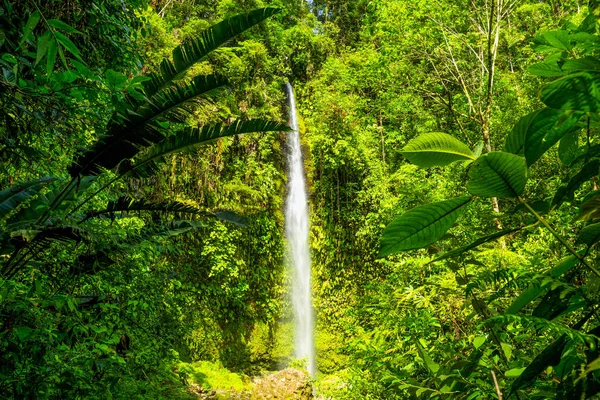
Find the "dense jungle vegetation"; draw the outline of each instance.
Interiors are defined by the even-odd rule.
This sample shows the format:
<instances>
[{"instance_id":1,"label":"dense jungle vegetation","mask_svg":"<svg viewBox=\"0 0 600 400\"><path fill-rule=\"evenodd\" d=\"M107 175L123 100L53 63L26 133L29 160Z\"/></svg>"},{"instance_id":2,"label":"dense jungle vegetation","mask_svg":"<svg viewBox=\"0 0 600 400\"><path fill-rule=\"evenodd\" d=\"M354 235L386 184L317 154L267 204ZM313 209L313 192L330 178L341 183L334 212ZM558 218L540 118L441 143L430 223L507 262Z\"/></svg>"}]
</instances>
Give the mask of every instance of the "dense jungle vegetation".
<instances>
[{"instance_id":1,"label":"dense jungle vegetation","mask_svg":"<svg viewBox=\"0 0 600 400\"><path fill-rule=\"evenodd\" d=\"M311 242L318 373L313 382L319 399L596 399L600 391L600 235L600 67L599 4L594 0L153 0L0 0L0 399L118 399L269 398L256 389L256 377L305 362L293 359L293 324L283 231L286 182L286 105L282 85L289 80L296 90L311 210Z\"/></svg>"}]
</instances>

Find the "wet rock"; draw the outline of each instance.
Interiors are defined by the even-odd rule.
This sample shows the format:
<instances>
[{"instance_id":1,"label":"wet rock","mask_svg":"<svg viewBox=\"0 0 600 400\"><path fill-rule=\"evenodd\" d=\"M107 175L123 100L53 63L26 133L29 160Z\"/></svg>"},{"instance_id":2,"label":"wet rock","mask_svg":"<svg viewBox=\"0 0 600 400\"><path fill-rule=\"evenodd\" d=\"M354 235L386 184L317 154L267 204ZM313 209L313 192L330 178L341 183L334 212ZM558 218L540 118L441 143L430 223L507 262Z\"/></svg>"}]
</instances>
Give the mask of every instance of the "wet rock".
<instances>
[{"instance_id":1,"label":"wet rock","mask_svg":"<svg viewBox=\"0 0 600 400\"><path fill-rule=\"evenodd\" d=\"M296 369L289 368L270 375L269 375L257 381L251 393L251 400L307 400L313 398L313 390L311 380L307 373Z\"/></svg>"}]
</instances>

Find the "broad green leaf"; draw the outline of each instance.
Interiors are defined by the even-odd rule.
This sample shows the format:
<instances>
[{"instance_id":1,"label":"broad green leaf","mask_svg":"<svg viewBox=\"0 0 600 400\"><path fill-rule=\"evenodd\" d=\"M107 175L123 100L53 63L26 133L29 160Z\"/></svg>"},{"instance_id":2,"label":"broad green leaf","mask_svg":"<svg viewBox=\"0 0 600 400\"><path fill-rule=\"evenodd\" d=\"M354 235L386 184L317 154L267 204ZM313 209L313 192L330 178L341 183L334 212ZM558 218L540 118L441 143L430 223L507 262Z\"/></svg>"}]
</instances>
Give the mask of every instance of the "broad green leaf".
<instances>
[{"instance_id":1,"label":"broad green leaf","mask_svg":"<svg viewBox=\"0 0 600 400\"><path fill-rule=\"evenodd\" d=\"M579 59L573 59L565 61L562 67L562 70L567 73L571 74L571 73L587 71L600 71L600 60L594 57L587 56Z\"/></svg>"},{"instance_id":2,"label":"broad green leaf","mask_svg":"<svg viewBox=\"0 0 600 400\"><path fill-rule=\"evenodd\" d=\"M482 237L467 245L460 248L449 251L438 257L430 262L431 263L437 262L446 259L458 256L481 245L492 241L517 231L521 230L523 228L514 228L501 231Z\"/></svg>"},{"instance_id":3,"label":"broad green leaf","mask_svg":"<svg viewBox=\"0 0 600 400\"><path fill-rule=\"evenodd\" d=\"M569 36L569 32L564 30L558 30L556 31L552 31L544 33L544 37L549 44L554 47L561 50L570 51L573 47L570 41Z\"/></svg>"},{"instance_id":4,"label":"broad green leaf","mask_svg":"<svg viewBox=\"0 0 600 400\"><path fill-rule=\"evenodd\" d=\"M559 364L563 350L568 340L566 336L564 334L547 347L539 354L535 358L525 369L513 383L509 395L506 397L509 398L515 392L520 389L526 388L534 383L538 376L550 366L555 366Z\"/></svg>"},{"instance_id":5,"label":"broad green leaf","mask_svg":"<svg viewBox=\"0 0 600 400\"><path fill-rule=\"evenodd\" d=\"M475 157L467 145L447 134L443 133L428 133L419 136L411 141L402 149L401 153L410 161L416 165L423 168L427 168L435 166L445 166L455 161L468 160L474 160Z\"/></svg>"},{"instance_id":6,"label":"broad green leaf","mask_svg":"<svg viewBox=\"0 0 600 400\"><path fill-rule=\"evenodd\" d=\"M47 184L55 180L53 177L46 177L37 180L24 183L14 186L1 192L0 193L0 218L4 217L20 205L38 194L45 186Z\"/></svg>"},{"instance_id":7,"label":"broad green leaf","mask_svg":"<svg viewBox=\"0 0 600 400\"><path fill-rule=\"evenodd\" d=\"M521 293L517 299L512 303L510 307L505 310L504 314L516 314L526 306L542 294L546 289L538 285L531 285ZM551 270L549 274L552 278L557 278L561 276L579 263L578 257L570 256L560 261L558 265Z\"/></svg>"},{"instance_id":8,"label":"broad green leaf","mask_svg":"<svg viewBox=\"0 0 600 400\"><path fill-rule=\"evenodd\" d=\"M23 31L23 35L19 43L19 47L21 44L27 40L40 21L41 15L39 11L33 11L35 12L31 13L26 23Z\"/></svg>"},{"instance_id":9,"label":"broad green leaf","mask_svg":"<svg viewBox=\"0 0 600 400\"><path fill-rule=\"evenodd\" d=\"M20 326L16 328L16 334L20 341L24 341L30 336L33 331L34 330L27 326Z\"/></svg>"},{"instance_id":10,"label":"broad green leaf","mask_svg":"<svg viewBox=\"0 0 600 400\"><path fill-rule=\"evenodd\" d=\"M123 74L112 69L108 69L105 74L106 76L106 80L108 84L116 88L121 88L124 83L127 82L127 77Z\"/></svg>"},{"instance_id":11,"label":"broad green leaf","mask_svg":"<svg viewBox=\"0 0 600 400\"><path fill-rule=\"evenodd\" d=\"M545 60L545 61L538 63L533 64L528 67L528 72L532 74L532 75L548 77L556 77L565 75L565 73L558 64L556 60Z\"/></svg>"},{"instance_id":12,"label":"broad green leaf","mask_svg":"<svg viewBox=\"0 0 600 400\"><path fill-rule=\"evenodd\" d=\"M438 371L440 367L439 364L435 363L423 346L418 342L420 341L416 341L415 340L418 351L426 366L428 368L431 373L435 375Z\"/></svg>"},{"instance_id":13,"label":"broad green leaf","mask_svg":"<svg viewBox=\"0 0 600 400\"><path fill-rule=\"evenodd\" d=\"M485 342L486 341L486 337L484 336L478 336L474 338L473 343L474 347L477 349L482 346Z\"/></svg>"},{"instance_id":14,"label":"broad green leaf","mask_svg":"<svg viewBox=\"0 0 600 400\"><path fill-rule=\"evenodd\" d=\"M600 160L593 160L582 167L582 168L576 175L572 177L568 184L559 188L556 192L552 202L552 206L559 206L569 198L573 196L573 194L581 185L597 175L600 167Z\"/></svg>"},{"instance_id":15,"label":"broad green leaf","mask_svg":"<svg viewBox=\"0 0 600 400\"><path fill-rule=\"evenodd\" d=\"M473 199L469 196L465 196L449 200L419 206L410 210L393 221L386 227L381 238L379 257L382 258L394 253L414 249L422 248L440 239L455 222L458 217L463 213L467 204Z\"/></svg>"},{"instance_id":16,"label":"broad green leaf","mask_svg":"<svg viewBox=\"0 0 600 400\"><path fill-rule=\"evenodd\" d=\"M505 343L501 343L501 347L504 354L507 360L510 361L512 358L512 348L509 344Z\"/></svg>"},{"instance_id":17,"label":"broad green leaf","mask_svg":"<svg viewBox=\"0 0 600 400\"><path fill-rule=\"evenodd\" d=\"M577 30L579 32L584 32L592 34L596 33L597 22L597 18L594 13L589 13L587 17L582 22L578 27Z\"/></svg>"},{"instance_id":18,"label":"broad green leaf","mask_svg":"<svg viewBox=\"0 0 600 400\"><path fill-rule=\"evenodd\" d=\"M520 118L506 138L502 151L518 155L524 155L525 138L530 130L539 129L539 120L536 119L541 110L537 110Z\"/></svg>"},{"instance_id":19,"label":"broad green leaf","mask_svg":"<svg viewBox=\"0 0 600 400\"><path fill-rule=\"evenodd\" d=\"M525 371L526 367L521 367L523 368L514 368L509 370L505 372L505 376L508 378L515 378L519 376Z\"/></svg>"},{"instance_id":20,"label":"broad green leaf","mask_svg":"<svg viewBox=\"0 0 600 400\"><path fill-rule=\"evenodd\" d=\"M82 33L80 32L69 25L59 20L53 19L49 19L47 22L49 26L50 26L56 29L69 33ZM60 32L56 32L54 33L58 33Z\"/></svg>"},{"instance_id":21,"label":"broad green leaf","mask_svg":"<svg viewBox=\"0 0 600 400\"><path fill-rule=\"evenodd\" d=\"M513 154L504 152L492 152L479 157L472 165L469 171L469 177L470 181L467 184L467 190L474 195L484 197L489 197L512 198L519 196L524 190L527 179L527 167L523 158Z\"/></svg>"},{"instance_id":22,"label":"broad green leaf","mask_svg":"<svg viewBox=\"0 0 600 400\"><path fill-rule=\"evenodd\" d=\"M473 155L474 157L478 157L482 154L484 146L484 142L482 141L481 141L477 143L473 150Z\"/></svg>"},{"instance_id":23,"label":"broad green leaf","mask_svg":"<svg viewBox=\"0 0 600 400\"><path fill-rule=\"evenodd\" d=\"M581 113L575 113L565 114L559 111L550 109L542 109L538 115L525 136L524 151L524 155L528 166L532 165L548 150L560 140L568 133L575 129L582 115Z\"/></svg>"},{"instance_id":24,"label":"broad green leaf","mask_svg":"<svg viewBox=\"0 0 600 400\"><path fill-rule=\"evenodd\" d=\"M585 244L586 246L591 247L599 241L600 241L600 223L596 223L589 225L585 226L580 232L576 241L577 244Z\"/></svg>"},{"instance_id":25,"label":"broad green leaf","mask_svg":"<svg viewBox=\"0 0 600 400\"><path fill-rule=\"evenodd\" d=\"M564 165L569 165L577 158L579 149L578 148L578 132L574 131L566 134L560 141L559 146L558 152L559 158Z\"/></svg>"},{"instance_id":26,"label":"broad green leaf","mask_svg":"<svg viewBox=\"0 0 600 400\"><path fill-rule=\"evenodd\" d=\"M50 45L50 41L52 38L51 32L50 31L46 31L43 35L38 38L37 46L36 61L35 63L38 64L46 55L48 51L48 49Z\"/></svg>"},{"instance_id":27,"label":"broad green leaf","mask_svg":"<svg viewBox=\"0 0 600 400\"><path fill-rule=\"evenodd\" d=\"M557 109L596 113L600 111L600 73L588 71L569 75L551 83L544 88L541 93L541 99L548 107Z\"/></svg>"},{"instance_id":28,"label":"broad green leaf","mask_svg":"<svg viewBox=\"0 0 600 400\"><path fill-rule=\"evenodd\" d=\"M59 32L55 32L58 41L74 56L81 61L83 61L82 59L79 51L75 45L68 37L63 34Z\"/></svg>"},{"instance_id":29,"label":"broad green leaf","mask_svg":"<svg viewBox=\"0 0 600 400\"><path fill-rule=\"evenodd\" d=\"M57 44L55 39L51 38L49 42L48 47L46 65L46 72L49 77L52 74L56 60L57 54Z\"/></svg>"},{"instance_id":30,"label":"broad green leaf","mask_svg":"<svg viewBox=\"0 0 600 400\"><path fill-rule=\"evenodd\" d=\"M524 155L529 166L539 159L542 155L562 138L566 134L575 128L582 114L569 112L565 113L564 111L546 108L541 110L535 111L521 118L506 138L503 151L519 155Z\"/></svg>"}]
</instances>

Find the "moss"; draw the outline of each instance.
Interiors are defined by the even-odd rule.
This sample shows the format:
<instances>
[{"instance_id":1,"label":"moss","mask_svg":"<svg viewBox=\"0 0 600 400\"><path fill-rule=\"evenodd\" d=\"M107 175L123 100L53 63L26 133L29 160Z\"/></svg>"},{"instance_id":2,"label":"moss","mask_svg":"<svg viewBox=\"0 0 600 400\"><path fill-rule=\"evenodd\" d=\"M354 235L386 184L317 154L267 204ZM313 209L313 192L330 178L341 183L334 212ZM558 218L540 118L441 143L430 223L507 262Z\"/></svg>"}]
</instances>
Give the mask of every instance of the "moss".
<instances>
[{"instance_id":1,"label":"moss","mask_svg":"<svg viewBox=\"0 0 600 400\"><path fill-rule=\"evenodd\" d=\"M345 367L348 362L348 356L342 353L343 351L343 344L340 338L344 336L340 332L336 333L325 329L319 329L316 333L315 342L317 358L317 368L320 373L331 374Z\"/></svg>"},{"instance_id":2,"label":"moss","mask_svg":"<svg viewBox=\"0 0 600 400\"><path fill-rule=\"evenodd\" d=\"M350 381L350 376L347 370L339 370L336 374L330 375L321 375L315 383L316 392L318 396L317 397L321 399L332 399L345 398L349 388L348 382Z\"/></svg>"},{"instance_id":3,"label":"moss","mask_svg":"<svg viewBox=\"0 0 600 400\"><path fill-rule=\"evenodd\" d=\"M294 352L294 344L293 340L294 334L294 327L293 322L290 321L282 322L277 326L277 330L275 336L275 342L273 347L272 356L277 363L277 365L281 368L287 367L294 358L293 354Z\"/></svg>"},{"instance_id":4,"label":"moss","mask_svg":"<svg viewBox=\"0 0 600 400\"><path fill-rule=\"evenodd\" d=\"M212 390L218 392L222 391L243 393L251 391L252 384L248 376L231 372L219 364L206 361L199 361L191 364L187 363L182 363L178 364L179 372L180 376L190 384L196 384L207 390Z\"/></svg>"}]
</instances>

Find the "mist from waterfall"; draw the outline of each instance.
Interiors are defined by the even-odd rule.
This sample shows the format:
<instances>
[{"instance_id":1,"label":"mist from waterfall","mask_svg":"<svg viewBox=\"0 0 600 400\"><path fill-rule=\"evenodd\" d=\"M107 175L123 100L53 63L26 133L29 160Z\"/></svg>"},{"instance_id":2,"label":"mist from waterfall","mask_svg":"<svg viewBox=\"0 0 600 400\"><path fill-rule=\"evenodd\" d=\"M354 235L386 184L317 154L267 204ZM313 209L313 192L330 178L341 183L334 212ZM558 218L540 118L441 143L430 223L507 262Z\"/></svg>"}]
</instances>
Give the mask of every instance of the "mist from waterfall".
<instances>
[{"instance_id":1,"label":"mist from waterfall","mask_svg":"<svg viewBox=\"0 0 600 400\"><path fill-rule=\"evenodd\" d=\"M302 152L300 140L294 92L292 86L287 82L285 89L288 99L290 127L294 130L288 134L288 189L285 210L285 233L290 263L293 270L292 281L292 300L295 316L295 357L299 359L306 358L308 362L307 367L309 374L313 377L316 371L314 339L313 341L314 319L311 298L311 266L309 244L309 226L308 203L304 173Z\"/></svg>"}]
</instances>

